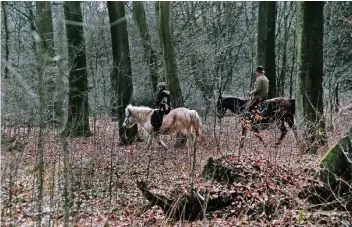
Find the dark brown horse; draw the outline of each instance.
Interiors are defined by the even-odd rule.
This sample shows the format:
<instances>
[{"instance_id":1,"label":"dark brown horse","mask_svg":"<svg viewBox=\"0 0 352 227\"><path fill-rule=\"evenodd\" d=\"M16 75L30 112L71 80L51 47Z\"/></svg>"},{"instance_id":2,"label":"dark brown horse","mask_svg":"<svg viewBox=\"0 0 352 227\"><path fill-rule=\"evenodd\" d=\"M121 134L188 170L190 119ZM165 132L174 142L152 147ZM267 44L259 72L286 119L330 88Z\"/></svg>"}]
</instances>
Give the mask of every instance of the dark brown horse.
<instances>
[{"instance_id":1,"label":"dark brown horse","mask_svg":"<svg viewBox=\"0 0 352 227\"><path fill-rule=\"evenodd\" d=\"M242 127L242 134L240 144L240 148L243 148L244 139L247 133L248 129L255 132L255 136L266 146L265 142L259 132L259 130L266 129L269 124L276 123L282 133L275 145L279 145L286 135L288 131L285 126L285 122L287 122L290 128L293 130L296 137L296 128L294 124L295 104L295 100L281 97L266 100L255 108L253 113L248 113L248 105L249 99L238 98L230 96L225 96L219 95L217 102L217 117L220 119L224 117L226 110L229 110L234 113L240 116L240 120Z\"/></svg>"}]
</instances>

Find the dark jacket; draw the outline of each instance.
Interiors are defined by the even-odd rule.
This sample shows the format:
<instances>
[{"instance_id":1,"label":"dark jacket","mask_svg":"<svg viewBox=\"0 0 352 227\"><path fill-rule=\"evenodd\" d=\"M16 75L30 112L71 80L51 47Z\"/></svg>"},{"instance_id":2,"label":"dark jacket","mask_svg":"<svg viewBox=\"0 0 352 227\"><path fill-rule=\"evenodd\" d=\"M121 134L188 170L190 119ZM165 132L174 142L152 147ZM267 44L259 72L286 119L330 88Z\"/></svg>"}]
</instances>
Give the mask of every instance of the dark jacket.
<instances>
[{"instance_id":1,"label":"dark jacket","mask_svg":"<svg viewBox=\"0 0 352 227\"><path fill-rule=\"evenodd\" d=\"M155 106L160 110L167 113L171 110L170 97L170 92L168 90L164 89L164 90L159 91L157 95L156 100Z\"/></svg>"}]
</instances>

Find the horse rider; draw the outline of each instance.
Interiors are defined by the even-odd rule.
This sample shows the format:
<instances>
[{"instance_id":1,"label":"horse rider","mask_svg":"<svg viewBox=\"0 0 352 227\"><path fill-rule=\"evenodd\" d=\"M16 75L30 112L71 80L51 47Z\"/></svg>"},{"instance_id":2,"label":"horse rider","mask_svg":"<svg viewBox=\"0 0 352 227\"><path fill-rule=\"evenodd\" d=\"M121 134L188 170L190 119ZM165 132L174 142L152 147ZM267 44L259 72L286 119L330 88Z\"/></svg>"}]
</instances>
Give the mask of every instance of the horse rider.
<instances>
[{"instance_id":1,"label":"horse rider","mask_svg":"<svg viewBox=\"0 0 352 227\"><path fill-rule=\"evenodd\" d=\"M258 66L256 69L255 73L256 75L256 80L254 86L254 90L253 90L248 93L252 98L250 101L249 106L249 112L251 113L254 107L256 107L261 101L266 99L268 94L269 86L269 82L268 78L264 75L265 73L264 69L262 66Z\"/></svg>"},{"instance_id":2,"label":"horse rider","mask_svg":"<svg viewBox=\"0 0 352 227\"><path fill-rule=\"evenodd\" d=\"M168 114L171 110L170 99L170 91L167 90L167 87L165 82L161 82L157 84L158 93L156 97L155 107L156 109L152 115L151 119L151 123L154 128L154 132L158 132L160 128L162 125L163 117Z\"/></svg>"}]
</instances>

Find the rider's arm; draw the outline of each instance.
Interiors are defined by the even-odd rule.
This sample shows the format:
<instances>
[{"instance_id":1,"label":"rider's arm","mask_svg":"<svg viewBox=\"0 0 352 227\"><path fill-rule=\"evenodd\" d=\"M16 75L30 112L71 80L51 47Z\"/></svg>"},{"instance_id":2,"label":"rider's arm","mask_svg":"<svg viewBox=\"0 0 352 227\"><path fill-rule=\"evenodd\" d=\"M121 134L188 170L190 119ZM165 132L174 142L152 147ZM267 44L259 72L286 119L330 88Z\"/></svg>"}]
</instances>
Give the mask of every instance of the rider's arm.
<instances>
[{"instance_id":1,"label":"rider's arm","mask_svg":"<svg viewBox=\"0 0 352 227\"><path fill-rule=\"evenodd\" d=\"M169 92L166 92L165 90L163 91L158 93L156 100L156 107L159 107L160 106L163 99L168 96Z\"/></svg>"},{"instance_id":2,"label":"rider's arm","mask_svg":"<svg viewBox=\"0 0 352 227\"><path fill-rule=\"evenodd\" d=\"M263 83L262 79L257 79L256 84L256 85L255 89L250 92L249 91L249 95L255 95L261 91L262 89L262 83Z\"/></svg>"},{"instance_id":3,"label":"rider's arm","mask_svg":"<svg viewBox=\"0 0 352 227\"><path fill-rule=\"evenodd\" d=\"M159 107L163 97L162 96L162 92L159 92L157 95L155 105L155 107Z\"/></svg>"}]
</instances>

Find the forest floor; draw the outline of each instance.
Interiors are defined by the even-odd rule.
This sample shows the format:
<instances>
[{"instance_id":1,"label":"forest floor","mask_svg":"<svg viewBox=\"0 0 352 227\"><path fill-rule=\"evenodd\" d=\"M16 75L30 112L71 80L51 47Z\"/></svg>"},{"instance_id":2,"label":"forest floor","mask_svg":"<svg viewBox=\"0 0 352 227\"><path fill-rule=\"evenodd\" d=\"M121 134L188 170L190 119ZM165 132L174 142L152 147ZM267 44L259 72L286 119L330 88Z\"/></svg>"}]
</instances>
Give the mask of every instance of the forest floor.
<instances>
[{"instance_id":1,"label":"forest floor","mask_svg":"<svg viewBox=\"0 0 352 227\"><path fill-rule=\"evenodd\" d=\"M351 214L342 211L315 209L313 205L299 198L298 194L312 176L327 148L323 146L316 155L303 154L298 151L292 130L289 132L278 149L270 145L265 149L251 132L247 134L245 145L239 154L239 141L241 131L237 117L229 116L214 128L214 119L203 122L203 132L197 147L195 173L191 175L189 149L174 149L175 136L163 136L164 142L171 148L165 151L155 143L150 151L146 151L147 135L143 132L143 141L131 146L118 146L117 124L109 119L98 119L95 123L91 120L92 137L68 139L68 158L69 198L70 226L272 226L310 226L322 226L326 225L351 226ZM33 226L38 216L37 189L38 177L36 167L37 148L39 130L35 128L5 127L2 131L7 135L16 135L17 140L10 142L18 146L9 151L3 151L1 155L1 225L6 226ZM159 207L154 206L143 214L139 214L142 208L148 202L136 186L137 180L147 181L148 187L152 192L168 196L187 191L192 181L196 188L226 193L235 191L241 195L236 202L224 210L211 212L202 220L192 222L167 220ZM44 133L44 159L45 165L42 222L45 226L61 226L64 222L63 196L64 188L64 150L57 131L48 129ZM239 174L247 180L243 183L239 182L228 185L202 179L202 170L209 157L219 158L226 155L238 165ZM333 145L346 132L352 121L352 113L335 116L335 130L328 132L328 145ZM279 130L274 127L262 132L266 142L273 145L279 136ZM254 162L257 167L253 168ZM267 212L270 206L271 211Z\"/></svg>"}]
</instances>

